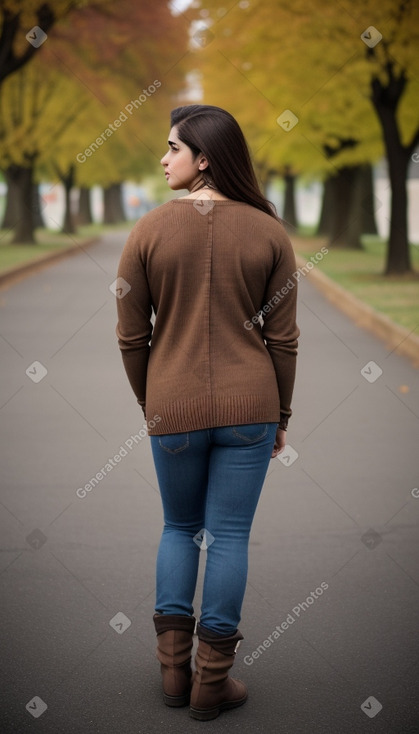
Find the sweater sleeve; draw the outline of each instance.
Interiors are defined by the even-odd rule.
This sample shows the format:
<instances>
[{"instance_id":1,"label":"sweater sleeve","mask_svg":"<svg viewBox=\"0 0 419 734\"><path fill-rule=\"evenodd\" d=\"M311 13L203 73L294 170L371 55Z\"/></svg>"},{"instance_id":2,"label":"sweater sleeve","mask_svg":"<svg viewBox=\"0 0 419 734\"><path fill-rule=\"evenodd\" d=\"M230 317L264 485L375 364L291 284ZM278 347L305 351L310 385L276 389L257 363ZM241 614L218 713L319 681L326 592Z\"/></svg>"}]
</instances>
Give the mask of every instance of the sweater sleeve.
<instances>
[{"instance_id":1,"label":"sweater sleeve","mask_svg":"<svg viewBox=\"0 0 419 734\"><path fill-rule=\"evenodd\" d=\"M130 234L122 253L117 274L117 308L118 320L116 332L124 366L128 379L137 399L145 415L147 369L152 331L151 315L152 311L152 302L147 278L144 265L141 258L139 248L139 228L137 224Z\"/></svg>"},{"instance_id":2,"label":"sweater sleeve","mask_svg":"<svg viewBox=\"0 0 419 734\"><path fill-rule=\"evenodd\" d=\"M296 322L297 286L295 256L288 236L284 233L278 258L273 269L266 289L264 303L261 314L263 321L262 334L273 363L276 375L280 401L281 416L290 417L292 413L291 403L295 379L298 338L300 332Z\"/></svg>"}]
</instances>

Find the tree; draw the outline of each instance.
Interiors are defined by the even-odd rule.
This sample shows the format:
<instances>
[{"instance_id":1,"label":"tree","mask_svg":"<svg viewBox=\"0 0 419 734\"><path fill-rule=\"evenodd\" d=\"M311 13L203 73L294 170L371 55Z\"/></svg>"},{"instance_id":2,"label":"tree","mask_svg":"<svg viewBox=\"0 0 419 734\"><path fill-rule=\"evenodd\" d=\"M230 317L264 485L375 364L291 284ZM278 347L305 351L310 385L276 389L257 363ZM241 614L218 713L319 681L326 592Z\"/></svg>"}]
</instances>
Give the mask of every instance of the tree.
<instances>
[{"instance_id":1,"label":"tree","mask_svg":"<svg viewBox=\"0 0 419 734\"><path fill-rule=\"evenodd\" d=\"M117 182L108 185L104 190L104 223L109 224L116 224L125 220L126 218L122 201L122 194L121 183Z\"/></svg>"},{"instance_id":2,"label":"tree","mask_svg":"<svg viewBox=\"0 0 419 734\"><path fill-rule=\"evenodd\" d=\"M33 217L24 208L28 202L28 186L19 185L20 180L28 178L33 181L35 167L51 180L62 179L69 205L72 186L113 185L118 187L127 175L137 177L155 167L163 152L154 150L157 132L163 141L167 133L170 96L183 78L183 60L186 25L172 16L165 0L156 0L152 6L134 6L126 0L120 0L117 7L105 10L88 5L72 14L71 23L62 23L48 44L44 44L32 63L16 72L0 89L4 102L0 125L0 166L11 174L18 165L20 173L15 190L20 209L15 240L33 242ZM178 53L176 68L166 83L165 95L158 94L165 71L173 63L173 52ZM67 205L64 227L65 232L74 230L70 209ZM168 33L163 42L161 34L163 28ZM166 45L167 41L174 41L170 50ZM94 165L88 165L94 155Z\"/></svg>"},{"instance_id":3,"label":"tree","mask_svg":"<svg viewBox=\"0 0 419 734\"><path fill-rule=\"evenodd\" d=\"M410 263L407 257L405 178L408 160L418 140L418 122L417 107L419 62L416 52L419 40L419 5L409 0L381 0L342 0L337 4L316 0L308 5L304 0L266 0L263 4L239 3L228 11L221 11L216 0L206 0L205 11L197 9L195 19L208 28L201 32L202 44L195 43L205 101L227 107L254 132L252 149L278 170L289 165L296 173L329 177L342 169L347 176L357 179L348 169L376 162L386 152L389 162L392 191L392 212L386 273L409 271ZM297 119L295 126L288 118L286 126L274 131L274 118L289 109ZM373 28L371 37L366 38L365 17ZM341 141L353 140L355 145L341 148ZM372 47L367 45L382 35L383 39ZM217 82L222 67L223 87ZM278 42L278 28L286 30ZM330 148L337 151L332 157L327 152ZM228 93L234 87L234 96Z\"/></svg>"},{"instance_id":4,"label":"tree","mask_svg":"<svg viewBox=\"0 0 419 734\"><path fill-rule=\"evenodd\" d=\"M284 199L283 218L287 223L293 227L297 227L297 218L295 198L295 176L289 168L286 168L284 173L285 189Z\"/></svg>"},{"instance_id":5,"label":"tree","mask_svg":"<svg viewBox=\"0 0 419 734\"><path fill-rule=\"evenodd\" d=\"M8 200L13 199L15 203L14 243L24 243L35 244L34 232L36 220L36 208L33 204L33 189L35 182L35 168L51 147L51 141L57 141L64 132L67 126L75 120L85 105L85 101L81 95L75 93L75 84L71 79L63 78L53 69L43 67L37 60L30 65L23 67L0 86L0 167L3 171L8 185Z\"/></svg>"},{"instance_id":6,"label":"tree","mask_svg":"<svg viewBox=\"0 0 419 734\"><path fill-rule=\"evenodd\" d=\"M79 197L78 204L77 221L76 219L78 225L87 225L93 223L92 207L91 202L91 188L82 185L79 189Z\"/></svg>"},{"instance_id":7,"label":"tree","mask_svg":"<svg viewBox=\"0 0 419 734\"><path fill-rule=\"evenodd\" d=\"M211 14L204 19L208 29L202 49L195 43L206 102L220 105L225 97L225 106L237 116L251 145L257 163L276 171L285 181L284 218L295 223L295 207L293 191L297 177L309 178L332 178L336 181L345 180L352 166L359 166L380 155L379 130L367 101L361 100L361 104L348 103L348 99L336 83L322 100L311 101L317 68L303 57L309 41L313 46L313 33L309 39L307 23L307 9L299 8L294 13L294 3L282 2L280 6L270 0L255 6L239 4L223 16L216 8L216 2L204 4ZM353 139L355 130L365 131L365 141L355 141L349 157L346 149L346 158L339 153L347 148L344 139ZM340 223L339 232L347 232L349 211L345 210L345 221ZM278 28L288 28L278 46ZM217 84L218 72L224 76L223 91ZM228 95L228 88L235 88L234 98ZM338 51L337 64L343 63ZM342 238L340 245L346 244Z\"/></svg>"},{"instance_id":8,"label":"tree","mask_svg":"<svg viewBox=\"0 0 419 734\"><path fill-rule=\"evenodd\" d=\"M62 227L62 233L69 234L74 234L76 231L76 224L71 205L71 193L75 183L75 167L74 163L69 165L65 171L60 168L58 164L55 165L56 172L64 188L65 195L64 216Z\"/></svg>"},{"instance_id":9,"label":"tree","mask_svg":"<svg viewBox=\"0 0 419 734\"><path fill-rule=\"evenodd\" d=\"M123 213L120 206L116 215L114 206L108 207L108 201L115 202L124 179L138 181L161 166L159 162L164 152L169 126L169 110L177 103L176 96L185 79L188 23L183 17L173 15L166 0L156 0L151 4L134 5L128 0L121 0L105 13L98 14L89 6L73 14L70 23L63 23L56 32L60 45L59 55L64 66L71 68L90 90L94 90L89 108L89 113L84 115L77 134L78 144L76 168L76 181L83 186L99 185L109 191L104 198L106 217L120 220ZM101 142L100 137L114 119L122 121L115 133ZM63 139L59 156L68 153Z\"/></svg>"},{"instance_id":10,"label":"tree","mask_svg":"<svg viewBox=\"0 0 419 734\"><path fill-rule=\"evenodd\" d=\"M419 40L419 13L416 5L409 0L400 0L392 10L392 17L387 29L387 34L378 44L366 49L366 57L371 66L371 92L370 96L382 128L386 151L392 192L389 245L386 268L386 274L409 272L411 268L407 221L407 190L406 186L408 167L412 154L419 143L419 115L408 133L404 135L400 121L400 112L404 98L409 86L415 86L417 95L419 87L414 80L414 71L412 62L417 56L417 44ZM402 53L407 47L408 53Z\"/></svg>"},{"instance_id":11,"label":"tree","mask_svg":"<svg viewBox=\"0 0 419 734\"><path fill-rule=\"evenodd\" d=\"M329 246L337 246L361 249L361 234L377 234L375 218L372 173L372 165L367 164L354 167L341 168L336 175L325 180L321 213L317 234L329 236Z\"/></svg>"},{"instance_id":12,"label":"tree","mask_svg":"<svg viewBox=\"0 0 419 734\"><path fill-rule=\"evenodd\" d=\"M9 76L24 66L34 55L39 47L37 41L35 31L32 41L26 39L26 33L36 26L40 27L43 32L47 34L57 21L75 8L83 4L82 0L54 0L54 2L46 0L35 0L26 3L21 0L3 0L2 7L0 38L0 83Z\"/></svg>"}]
</instances>

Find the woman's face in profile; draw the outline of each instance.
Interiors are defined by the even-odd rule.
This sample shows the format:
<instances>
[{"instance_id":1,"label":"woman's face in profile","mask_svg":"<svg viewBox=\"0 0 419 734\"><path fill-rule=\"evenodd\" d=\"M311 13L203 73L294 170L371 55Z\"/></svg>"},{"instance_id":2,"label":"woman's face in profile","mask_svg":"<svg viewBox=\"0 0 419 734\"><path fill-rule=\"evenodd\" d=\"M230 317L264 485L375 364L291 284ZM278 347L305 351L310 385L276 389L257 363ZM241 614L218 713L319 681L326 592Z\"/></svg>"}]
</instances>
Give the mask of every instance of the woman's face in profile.
<instances>
[{"instance_id":1,"label":"woman's face in profile","mask_svg":"<svg viewBox=\"0 0 419 734\"><path fill-rule=\"evenodd\" d=\"M169 186L172 190L186 189L190 190L195 182L199 178L200 172L203 168L202 161L205 160L202 155L198 155L193 161L193 155L191 150L186 144L178 139L176 125L170 131L168 140L169 150L160 161L163 166L167 182Z\"/></svg>"}]
</instances>

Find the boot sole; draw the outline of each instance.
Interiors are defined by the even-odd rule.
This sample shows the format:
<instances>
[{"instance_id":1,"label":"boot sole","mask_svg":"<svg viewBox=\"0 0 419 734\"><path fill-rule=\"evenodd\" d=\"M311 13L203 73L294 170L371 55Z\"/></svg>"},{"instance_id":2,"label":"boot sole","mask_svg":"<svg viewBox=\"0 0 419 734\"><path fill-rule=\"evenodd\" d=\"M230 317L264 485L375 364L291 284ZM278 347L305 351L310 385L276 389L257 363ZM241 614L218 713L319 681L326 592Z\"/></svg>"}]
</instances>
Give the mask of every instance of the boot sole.
<instances>
[{"instance_id":1,"label":"boot sole","mask_svg":"<svg viewBox=\"0 0 419 734\"><path fill-rule=\"evenodd\" d=\"M195 719L203 721L212 720L218 717L221 712L227 710L235 708L241 706L247 701L248 695L247 693L244 697L235 701L228 701L220 704L216 707L209 709L198 709L190 706L190 716Z\"/></svg>"},{"instance_id":2,"label":"boot sole","mask_svg":"<svg viewBox=\"0 0 419 734\"><path fill-rule=\"evenodd\" d=\"M182 696L170 696L166 694L163 694L164 703L170 707L184 707L190 703L190 693Z\"/></svg>"}]
</instances>

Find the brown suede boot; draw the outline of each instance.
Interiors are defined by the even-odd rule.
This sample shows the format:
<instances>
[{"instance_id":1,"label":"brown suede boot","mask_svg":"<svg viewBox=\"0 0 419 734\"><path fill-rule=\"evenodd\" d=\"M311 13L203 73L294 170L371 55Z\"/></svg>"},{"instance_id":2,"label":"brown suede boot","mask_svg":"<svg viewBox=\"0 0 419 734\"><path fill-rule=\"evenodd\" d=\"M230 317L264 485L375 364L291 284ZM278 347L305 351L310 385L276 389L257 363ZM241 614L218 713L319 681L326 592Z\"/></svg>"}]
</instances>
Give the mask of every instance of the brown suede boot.
<instances>
[{"instance_id":1,"label":"brown suede boot","mask_svg":"<svg viewBox=\"0 0 419 734\"><path fill-rule=\"evenodd\" d=\"M229 678L228 673L234 662L237 643L244 638L238 630L235 635L228 637L217 636L212 633L208 634L198 623L198 632L199 644L195 660L196 670L193 680L190 711L191 717L200 720L210 720L215 718L224 710L240 706L245 703L248 695L246 686L241 681Z\"/></svg>"},{"instance_id":2,"label":"brown suede boot","mask_svg":"<svg viewBox=\"0 0 419 734\"><path fill-rule=\"evenodd\" d=\"M163 687L163 696L166 706L179 707L189 704L192 673L191 668L191 654L193 643L193 636L196 619L192 616L155 614L153 618L157 636L157 657L161 664L161 668Z\"/></svg>"}]
</instances>

